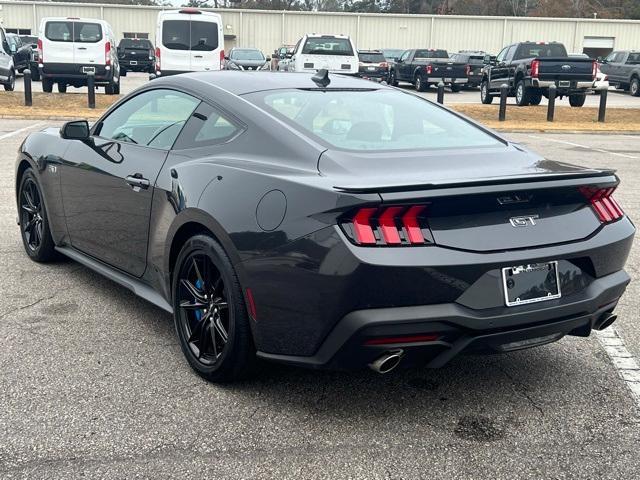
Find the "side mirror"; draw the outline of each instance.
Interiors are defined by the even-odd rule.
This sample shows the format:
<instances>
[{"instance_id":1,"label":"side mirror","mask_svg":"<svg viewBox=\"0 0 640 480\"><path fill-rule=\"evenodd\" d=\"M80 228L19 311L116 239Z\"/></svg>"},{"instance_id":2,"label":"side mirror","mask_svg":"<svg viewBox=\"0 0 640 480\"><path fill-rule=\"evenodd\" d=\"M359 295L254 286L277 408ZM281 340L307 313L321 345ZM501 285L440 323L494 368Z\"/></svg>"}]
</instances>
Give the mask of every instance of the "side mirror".
<instances>
[{"instance_id":1,"label":"side mirror","mask_svg":"<svg viewBox=\"0 0 640 480\"><path fill-rule=\"evenodd\" d=\"M10 52L13 54L17 52L17 49L15 44L11 44L13 45L10 45Z\"/></svg>"},{"instance_id":2,"label":"side mirror","mask_svg":"<svg viewBox=\"0 0 640 480\"><path fill-rule=\"evenodd\" d=\"M491 55L485 55L483 59L483 64L486 65L490 65L492 61Z\"/></svg>"},{"instance_id":3,"label":"side mirror","mask_svg":"<svg viewBox=\"0 0 640 480\"><path fill-rule=\"evenodd\" d=\"M78 140L85 140L89 139L90 135L89 123L85 120L69 121L63 125L60 130L60 135L63 139Z\"/></svg>"}]
</instances>

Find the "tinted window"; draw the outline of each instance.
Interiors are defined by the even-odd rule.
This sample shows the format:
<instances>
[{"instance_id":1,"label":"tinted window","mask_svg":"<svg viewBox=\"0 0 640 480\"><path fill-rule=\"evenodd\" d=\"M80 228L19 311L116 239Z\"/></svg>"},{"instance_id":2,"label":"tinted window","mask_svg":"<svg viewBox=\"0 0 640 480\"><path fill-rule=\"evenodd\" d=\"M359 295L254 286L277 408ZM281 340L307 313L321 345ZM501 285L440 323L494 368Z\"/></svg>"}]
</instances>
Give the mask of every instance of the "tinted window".
<instances>
[{"instance_id":1,"label":"tinted window","mask_svg":"<svg viewBox=\"0 0 640 480\"><path fill-rule=\"evenodd\" d=\"M218 46L218 24L210 22L191 21L191 49L198 51L214 51Z\"/></svg>"},{"instance_id":2,"label":"tinted window","mask_svg":"<svg viewBox=\"0 0 640 480\"><path fill-rule=\"evenodd\" d=\"M540 57L567 57L567 53L565 47L561 44L548 44L522 43L517 49L514 59L518 59Z\"/></svg>"},{"instance_id":3,"label":"tinted window","mask_svg":"<svg viewBox=\"0 0 640 480\"><path fill-rule=\"evenodd\" d=\"M382 53L371 53L367 52L367 53L362 52L358 54L360 62L361 61L367 63L379 63L384 62L387 60L386 59Z\"/></svg>"},{"instance_id":4,"label":"tinted window","mask_svg":"<svg viewBox=\"0 0 640 480\"><path fill-rule=\"evenodd\" d=\"M630 53L627 59L626 63L629 64L640 64L640 53Z\"/></svg>"},{"instance_id":5,"label":"tinted window","mask_svg":"<svg viewBox=\"0 0 640 480\"><path fill-rule=\"evenodd\" d=\"M408 58L410 54L410 51L405 51L400 57L399 59L403 61L406 61Z\"/></svg>"},{"instance_id":6,"label":"tinted window","mask_svg":"<svg viewBox=\"0 0 640 480\"><path fill-rule=\"evenodd\" d=\"M190 22L185 20L167 20L163 22L162 43L167 49L182 50L189 50L190 46Z\"/></svg>"},{"instance_id":7,"label":"tinted window","mask_svg":"<svg viewBox=\"0 0 640 480\"><path fill-rule=\"evenodd\" d=\"M45 36L48 40L62 42L73 42L73 26L72 22L58 21L47 22L45 28Z\"/></svg>"},{"instance_id":8,"label":"tinted window","mask_svg":"<svg viewBox=\"0 0 640 480\"><path fill-rule=\"evenodd\" d=\"M418 97L391 90L363 91L337 91L283 90L251 93L245 97L270 113L274 113L300 131L325 143L338 148L359 151L404 150L427 150L443 148L485 147L502 145L497 139L464 120Z\"/></svg>"},{"instance_id":9,"label":"tinted window","mask_svg":"<svg viewBox=\"0 0 640 480\"><path fill-rule=\"evenodd\" d=\"M382 52L385 57L385 58L394 60L398 58L403 52L403 50L397 49L386 49L382 50Z\"/></svg>"},{"instance_id":10,"label":"tinted window","mask_svg":"<svg viewBox=\"0 0 640 480\"><path fill-rule=\"evenodd\" d=\"M199 103L197 99L181 92L169 90L154 90L139 94L117 108L104 120L96 133L103 138L163 149L170 149L180 131Z\"/></svg>"},{"instance_id":11,"label":"tinted window","mask_svg":"<svg viewBox=\"0 0 640 480\"><path fill-rule=\"evenodd\" d=\"M345 38L338 38L330 36L324 37L315 37L307 39L303 47L302 54L325 55L338 55L353 56L354 54L350 40Z\"/></svg>"},{"instance_id":12,"label":"tinted window","mask_svg":"<svg viewBox=\"0 0 640 480\"><path fill-rule=\"evenodd\" d=\"M23 43L30 44L34 45L37 44L37 37L31 36L22 36L21 38L23 42Z\"/></svg>"},{"instance_id":13,"label":"tinted window","mask_svg":"<svg viewBox=\"0 0 640 480\"><path fill-rule=\"evenodd\" d=\"M102 39L102 30L101 25L96 23L78 22L74 22L73 29L74 27L74 41L81 43L96 43Z\"/></svg>"},{"instance_id":14,"label":"tinted window","mask_svg":"<svg viewBox=\"0 0 640 480\"><path fill-rule=\"evenodd\" d=\"M496 58L496 61L500 62L504 61L504 60L509 49L509 47L505 47L504 49L500 51Z\"/></svg>"},{"instance_id":15,"label":"tinted window","mask_svg":"<svg viewBox=\"0 0 640 480\"><path fill-rule=\"evenodd\" d=\"M261 51L257 50L249 49L233 49L230 54L230 58L236 60L249 60L247 61L253 60L260 61L265 60L265 58Z\"/></svg>"},{"instance_id":16,"label":"tinted window","mask_svg":"<svg viewBox=\"0 0 640 480\"><path fill-rule=\"evenodd\" d=\"M125 49L148 50L153 48L151 42L147 40L124 39L120 41L119 47Z\"/></svg>"},{"instance_id":17,"label":"tinted window","mask_svg":"<svg viewBox=\"0 0 640 480\"><path fill-rule=\"evenodd\" d=\"M482 55L470 55L466 61L471 64L476 65L482 65L484 62L484 56Z\"/></svg>"},{"instance_id":18,"label":"tinted window","mask_svg":"<svg viewBox=\"0 0 640 480\"><path fill-rule=\"evenodd\" d=\"M433 50L419 49L421 50L416 50L415 59L434 58L448 58L448 53L444 50Z\"/></svg>"},{"instance_id":19,"label":"tinted window","mask_svg":"<svg viewBox=\"0 0 640 480\"><path fill-rule=\"evenodd\" d=\"M200 147L214 145L223 143L235 137L242 129L219 111L207 104L202 103L198 109L196 114L190 118L175 144L175 149L183 149Z\"/></svg>"}]
</instances>

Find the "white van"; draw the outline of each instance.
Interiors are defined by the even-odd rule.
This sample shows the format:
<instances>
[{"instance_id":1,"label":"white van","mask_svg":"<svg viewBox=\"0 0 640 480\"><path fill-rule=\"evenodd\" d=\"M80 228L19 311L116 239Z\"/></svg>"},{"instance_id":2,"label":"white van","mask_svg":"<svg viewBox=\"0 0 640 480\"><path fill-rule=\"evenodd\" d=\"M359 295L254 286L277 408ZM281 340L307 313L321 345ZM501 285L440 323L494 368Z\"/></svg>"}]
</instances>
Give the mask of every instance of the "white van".
<instances>
[{"instance_id":1,"label":"white van","mask_svg":"<svg viewBox=\"0 0 640 480\"><path fill-rule=\"evenodd\" d=\"M58 91L65 93L68 85L79 87L87 85L87 72L94 72L96 85L104 86L106 94L118 94L120 90L120 75L115 36L111 27L105 20L71 17L45 17L40 24L38 40L39 70L41 75L43 92L51 92L54 83L58 83Z\"/></svg>"},{"instance_id":2,"label":"white van","mask_svg":"<svg viewBox=\"0 0 640 480\"><path fill-rule=\"evenodd\" d=\"M220 70L224 59L224 40L221 15L215 13L205 12L192 8L185 8L178 10L158 12L156 35L155 62L155 76L163 76L188 72L216 70Z\"/></svg>"},{"instance_id":3,"label":"white van","mask_svg":"<svg viewBox=\"0 0 640 480\"><path fill-rule=\"evenodd\" d=\"M322 69L326 69L334 73L338 73L356 75L358 72L358 59L356 49L349 36L341 35L331 35L307 34L301 39L297 43L290 61L287 66L287 71L300 72L312 72Z\"/></svg>"}]
</instances>

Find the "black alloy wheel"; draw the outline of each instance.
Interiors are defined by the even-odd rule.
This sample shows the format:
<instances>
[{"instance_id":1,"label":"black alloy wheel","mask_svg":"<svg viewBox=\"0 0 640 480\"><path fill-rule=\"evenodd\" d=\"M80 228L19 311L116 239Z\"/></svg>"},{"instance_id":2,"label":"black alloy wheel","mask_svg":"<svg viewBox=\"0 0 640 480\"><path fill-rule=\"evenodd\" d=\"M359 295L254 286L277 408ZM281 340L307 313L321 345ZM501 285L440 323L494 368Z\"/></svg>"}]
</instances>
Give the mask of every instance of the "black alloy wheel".
<instances>
[{"instance_id":1,"label":"black alloy wheel","mask_svg":"<svg viewBox=\"0 0 640 480\"><path fill-rule=\"evenodd\" d=\"M52 239L46 214L46 210L41 191L32 170L28 168L24 173L20 185L18 203L21 234L25 250L31 259L40 262L47 262L55 257L54 243Z\"/></svg>"},{"instance_id":2,"label":"black alloy wheel","mask_svg":"<svg viewBox=\"0 0 640 480\"><path fill-rule=\"evenodd\" d=\"M175 324L183 352L191 366L198 374L210 381L219 382L231 381L245 376L251 369L255 355L247 311L241 289L231 262L220 245L210 237L198 234L186 243L178 256L173 284L174 312Z\"/></svg>"}]
</instances>

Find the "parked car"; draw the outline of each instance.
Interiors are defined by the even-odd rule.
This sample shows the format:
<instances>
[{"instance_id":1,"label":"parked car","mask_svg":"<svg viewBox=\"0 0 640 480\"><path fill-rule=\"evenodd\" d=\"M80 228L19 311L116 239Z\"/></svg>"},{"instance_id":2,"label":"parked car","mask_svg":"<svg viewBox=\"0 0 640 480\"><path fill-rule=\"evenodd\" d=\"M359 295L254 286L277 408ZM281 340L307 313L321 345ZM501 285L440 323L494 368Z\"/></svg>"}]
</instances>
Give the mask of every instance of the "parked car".
<instances>
[{"instance_id":1,"label":"parked car","mask_svg":"<svg viewBox=\"0 0 640 480\"><path fill-rule=\"evenodd\" d=\"M400 82L407 82L413 84L418 91L424 91L432 85L436 85L441 81L450 87L453 92L459 92L462 86L467 84L469 67L468 63L462 63L451 61L446 50L438 49L411 49L404 52L390 68L390 84L395 86Z\"/></svg>"},{"instance_id":2,"label":"parked car","mask_svg":"<svg viewBox=\"0 0 640 480\"><path fill-rule=\"evenodd\" d=\"M0 81L6 91L13 91L15 87L15 69L11 52L4 28L0 25Z\"/></svg>"},{"instance_id":3,"label":"parked car","mask_svg":"<svg viewBox=\"0 0 640 480\"><path fill-rule=\"evenodd\" d=\"M121 76L126 76L127 71L132 71L154 73L155 69L154 64L155 58L154 47L150 40L146 39L131 39L125 38L120 41L117 49L121 72Z\"/></svg>"},{"instance_id":4,"label":"parked car","mask_svg":"<svg viewBox=\"0 0 640 480\"><path fill-rule=\"evenodd\" d=\"M223 67L226 70L269 70L270 66L271 58L264 55L261 50L253 48L241 48L235 47L230 50L228 56L225 57L225 61Z\"/></svg>"},{"instance_id":5,"label":"parked car","mask_svg":"<svg viewBox=\"0 0 640 480\"><path fill-rule=\"evenodd\" d=\"M384 48L386 49L380 49L380 50L388 62L395 62L402 54L405 50L403 49L388 49Z\"/></svg>"},{"instance_id":6,"label":"parked car","mask_svg":"<svg viewBox=\"0 0 640 480\"><path fill-rule=\"evenodd\" d=\"M634 96L640 96L640 51L614 51L602 62L601 71L607 75L610 83L619 89L627 90Z\"/></svg>"},{"instance_id":7,"label":"parked car","mask_svg":"<svg viewBox=\"0 0 640 480\"><path fill-rule=\"evenodd\" d=\"M556 85L556 95L560 98L568 96L571 107L580 107L584 105L586 95L593 87L597 70L597 62L589 58L575 57L568 56L565 46L557 42L520 42L505 47L494 60L487 57L481 85L481 102L490 105L494 96L498 96L502 83L509 86L508 95L514 97L518 106L539 105L543 95L548 96L549 86Z\"/></svg>"},{"instance_id":8,"label":"parked car","mask_svg":"<svg viewBox=\"0 0 640 480\"><path fill-rule=\"evenodd\" d=\"M279 71L285 71L284 67L291 57L293 52L294 45L283 45L274 51L272 58L271 69ZM282 62L282 68L280 67Z\"/></svg>"},{"instance_id":9,"label":"parked car","mask_svg":"<svg viewBox=\"0 0 640 480\"><path fill-rule=\"evenodd\" d=\"M15 70L19 73L21 73L28 68L31 58L31 46L28 44L23 44L22 40L17 34L7 33L6 38L9 45L9 49L12 55Z\"/></svg>"},{"instance_id":10,"label":"parked car","mask_svg":"<svg viewBox=\"0 0 640 480\"><path fill-rule=\"evenodd\" d=\"M467 87L474 88L479 87L482 79L482 71L484 67L484 59L487 53L483 51L461 51L451 55L450 60L456 63L461 63L468 64L469 66L467 77L468 78Z\"/></svg>"},{"instance_id":11,"label":"parked car","mask_svg":"<svg viewBox=\"0 0 640 480\"><path fill-rule=\"evenodd\" d=\"M34 36L26 35L20 35L23 44L27 44L31 47L31 51L29 64L29 68L31 72L31 77L33 81L40 81L40 76L38 66L39 62L38 57L38 37Z\"/></svg>"},{"instance_id":12,"label":"parked car","mask_svg":"<svg viewBox=\"0 0 640 480\"><path fill-rule=\"evenodd\" d=\"M358 50L359 67L358 76L362 78L371 79L378 81L388 81L389 77L389 65L383 54L378 50Z\"/></svg>"},{"instance_id":13,"label":"parked car","mask_svg":"<svg viewBox=\"0 0 640 480\"><path fill-rule=\"evenodd\" d=\"M166 10L158 13L157 22L155 58L155 76L163 76L177 74L186 72L220 70L224 61L224 40L221 17L218 13L206 12L193 8L185 8L178 10Z\"/></svg>"},{"instance_id":14,"label":"parked car","mask_svg":"<svg viewBox=\"0 0 640 480\"><path fill-rule=\"evenodd\" d=\"M120 94L120 69L115 46L115 36L109 23L101 19L58 17L44 17L40 23L38 47L39 68L43 92L52 92L54 83L57 83L59 92L64 93L69 85L76 87L87 86L87 74L92 71L96 86L104 86L106 95Z\"/></svg>"},{"instance_id":15,"label":"parked car","mask_svg":"<svg viewBox=\"0 0 640 480\"><path fill-rule=\"evenodd\" d=\"M294 48L291 58L287 65L287 71L294 72L314 72L321 69L325 69L331 72L354 75L358 74L358 61L355 47L349 36L341 35L330 35L308 34L299 40Z\"/></svg>"}]
</instances>

